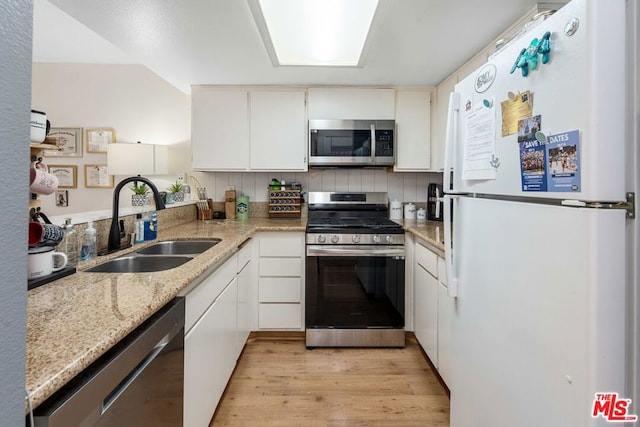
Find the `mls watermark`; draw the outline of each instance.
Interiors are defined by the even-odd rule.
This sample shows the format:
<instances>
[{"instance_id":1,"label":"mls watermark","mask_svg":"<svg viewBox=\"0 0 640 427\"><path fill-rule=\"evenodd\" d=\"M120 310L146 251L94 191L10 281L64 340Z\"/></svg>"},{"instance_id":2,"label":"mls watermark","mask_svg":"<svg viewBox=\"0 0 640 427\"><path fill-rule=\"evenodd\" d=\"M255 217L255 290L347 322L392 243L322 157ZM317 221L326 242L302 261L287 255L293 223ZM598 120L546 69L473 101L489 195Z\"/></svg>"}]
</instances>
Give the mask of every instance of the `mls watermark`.
<instances>
[{"instance_id":1,"label":"mls watermark","mask_svg":"<svg viewBox=\"0 0 640 427\"><path fill-rule=\"evenodd\" d=\"M635 415L629 414L629 408L633 400L629 399L619 398L618 393L614 392L609 393L597 393L596 392L591 417L596 418L602 416L608 422L636 422L639 416Z\"/></svg>"}]
</instances>

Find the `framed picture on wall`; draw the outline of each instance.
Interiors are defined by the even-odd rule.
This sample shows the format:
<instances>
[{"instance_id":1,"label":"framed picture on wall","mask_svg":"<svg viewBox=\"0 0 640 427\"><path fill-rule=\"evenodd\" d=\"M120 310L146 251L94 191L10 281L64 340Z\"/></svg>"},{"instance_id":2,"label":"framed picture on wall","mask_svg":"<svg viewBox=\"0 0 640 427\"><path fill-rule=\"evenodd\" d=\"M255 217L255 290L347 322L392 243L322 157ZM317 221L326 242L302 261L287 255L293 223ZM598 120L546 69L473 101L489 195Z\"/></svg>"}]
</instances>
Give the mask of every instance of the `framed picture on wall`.
<instances>
[{"instance_id":1,"label":"framed picture on wall","mask_svg":"<svg viewBox=\"0 0 640 427\"><path fill-rule=\"evenodd\" d=\"M56 190L55 193L56 206L59 207L67 207L68 205L68 191L66 190Z\"/></svg>"},{"instance_id":2,"label":"framed picture on wall","mask_svg":"<svg viewBox=\"0 0 640 427\"><path fill-rule=\"evenodd\" d=\"M49 173L55 175L58 179L58 188L77 188L77 165L48 165Z\"/></svg>"},{"instance_id":3,"label":"framed picture on wall","mask_svg":"<svg viewBox=\"0 0 640 427\"><path fill-rule=\"evenodd\" d=\"M82 128L52 128L47 136L48 139L54 139L58 148L57 150L44 150L43 155L51 157L82 157L83 151L83 135Z\"/></svg>"},{"instance_id":4,"label":"framed picture on wall","mask_svg":"<svg viewBox=\"0 0 640 427\"><path fill-rule=\"evenodd\" d=\"M108 174L107 165L105 164L88 164L84 166L84 171L85 187L90 188L112 188L114 185L114 180L113 176Z\"/></svg>"},{"instance_id":5,"label":"framed picture on wall","mask_svg":"<svg viewBox=\"0 0 640 427\"><path fill-rule=\"evenodd\" d=\"M115 142L116 137L114 128L90 128L85 130L85 137L87 148L87 153L106 153L108 144Z\"/></svg>"}]
</instances>

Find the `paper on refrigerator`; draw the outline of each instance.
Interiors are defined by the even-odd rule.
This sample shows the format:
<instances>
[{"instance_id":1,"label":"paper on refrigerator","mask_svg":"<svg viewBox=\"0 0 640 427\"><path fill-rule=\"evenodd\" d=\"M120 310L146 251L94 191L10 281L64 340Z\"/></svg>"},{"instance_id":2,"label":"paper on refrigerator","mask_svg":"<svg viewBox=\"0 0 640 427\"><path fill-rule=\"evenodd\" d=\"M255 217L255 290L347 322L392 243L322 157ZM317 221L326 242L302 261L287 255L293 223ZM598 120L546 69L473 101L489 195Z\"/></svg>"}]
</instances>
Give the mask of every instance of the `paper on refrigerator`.
<instances>
[{"instance_id":1,"label":"paper on refrigerator","mask_svg":"<svg viewBox=\"0 0 640 427\"><path fill-rule=\"evenodd\" d=\"M472 106L470 101L468 101L465 109L467 113L464 118L466 130L463 145L463 153L462 176L462 180L488 180L496 178L495 156L496 134L496 117L493 99L483 100L482 104Z\"/></svg>"}]
</instances>

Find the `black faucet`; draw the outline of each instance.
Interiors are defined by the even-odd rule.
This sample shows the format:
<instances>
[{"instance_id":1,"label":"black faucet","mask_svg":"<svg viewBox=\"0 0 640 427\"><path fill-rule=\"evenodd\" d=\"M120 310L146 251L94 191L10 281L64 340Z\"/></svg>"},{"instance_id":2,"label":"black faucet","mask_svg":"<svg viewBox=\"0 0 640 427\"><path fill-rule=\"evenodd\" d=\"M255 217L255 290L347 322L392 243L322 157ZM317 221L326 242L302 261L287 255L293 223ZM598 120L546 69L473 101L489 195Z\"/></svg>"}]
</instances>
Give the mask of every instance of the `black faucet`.
<instances>
[{"instance_id":1,"label":"black faucet","mask_svg":"<svg viewBox=\"0 0 640 427\"><path fill-rule=\"evenodd\" d=\"M119 194L124 185L128 183L140 181L146 183L153 193L155 202L156 210L161 210L166 208L155 185L147 178L139 176L133 176L124 179L118 183L114 190L113 197L112 216L112 220L109 234L108 247L108 253L112 252L120 248L120 229L118 225L119 213Z\"/></svg>"}]
</instances>

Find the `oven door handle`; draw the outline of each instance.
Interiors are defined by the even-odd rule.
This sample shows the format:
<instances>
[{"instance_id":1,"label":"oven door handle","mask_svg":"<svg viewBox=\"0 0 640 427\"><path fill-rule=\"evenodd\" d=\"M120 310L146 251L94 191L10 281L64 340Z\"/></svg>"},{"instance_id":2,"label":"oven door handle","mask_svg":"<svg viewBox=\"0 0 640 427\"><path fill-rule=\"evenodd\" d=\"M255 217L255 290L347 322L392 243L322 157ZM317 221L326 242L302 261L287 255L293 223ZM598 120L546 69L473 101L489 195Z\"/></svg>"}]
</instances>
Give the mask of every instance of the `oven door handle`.
<instances>
[{"instance_id":1,"label":"oven door handle","mask_svg":"<svg viewBox=\"0 0 640 427\"><path fill-rule=\"evenodd\" d=\"M364 257L394 257L405 258L405 251L404 246L400 247L388 246L359 246L359 245L335 247L336 246L316 245L307 245L307 249L306 252L307 256L341 256Z\"/></svg>"}]
</instances>

